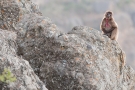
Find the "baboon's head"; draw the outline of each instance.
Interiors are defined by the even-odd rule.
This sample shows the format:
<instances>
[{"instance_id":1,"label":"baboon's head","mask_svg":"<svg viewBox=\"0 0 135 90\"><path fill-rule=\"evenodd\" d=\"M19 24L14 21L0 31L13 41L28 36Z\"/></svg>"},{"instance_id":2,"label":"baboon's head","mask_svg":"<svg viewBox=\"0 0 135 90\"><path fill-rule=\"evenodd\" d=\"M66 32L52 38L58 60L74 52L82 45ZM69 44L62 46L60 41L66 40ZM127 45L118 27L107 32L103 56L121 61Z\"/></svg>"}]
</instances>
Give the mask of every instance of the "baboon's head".
<instances>
[{"instance_id":1,"label":"baboon's head","mask_svg":"<svg viewBox=\"0 0 135 90\"><path fill-rule=\"evenodd\" d=\"M105 14L105 18L107 19L111 19L113 14L111 11L107 11Z\"/></svg>"}]
</instances>

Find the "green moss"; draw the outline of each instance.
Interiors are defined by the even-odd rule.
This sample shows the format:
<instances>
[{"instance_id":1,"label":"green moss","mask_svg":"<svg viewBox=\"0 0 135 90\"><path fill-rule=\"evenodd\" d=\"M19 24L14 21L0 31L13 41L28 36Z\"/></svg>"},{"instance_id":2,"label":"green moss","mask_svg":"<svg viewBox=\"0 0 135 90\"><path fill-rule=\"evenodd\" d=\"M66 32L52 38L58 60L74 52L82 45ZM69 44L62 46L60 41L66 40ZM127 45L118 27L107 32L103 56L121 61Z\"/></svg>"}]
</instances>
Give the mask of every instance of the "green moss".
<instances>
[{"instance_id":1,"label":"green moss","mask_svg":"<svg viewBox=\"0 0 135 90\"><path fill-rule=\"evenodd\" d=\"M0 76L0 81L6 83L8 83L16 81L16 79L12 73L9 69L5 68L1 75Z\"/></svg>"}]
</instances>

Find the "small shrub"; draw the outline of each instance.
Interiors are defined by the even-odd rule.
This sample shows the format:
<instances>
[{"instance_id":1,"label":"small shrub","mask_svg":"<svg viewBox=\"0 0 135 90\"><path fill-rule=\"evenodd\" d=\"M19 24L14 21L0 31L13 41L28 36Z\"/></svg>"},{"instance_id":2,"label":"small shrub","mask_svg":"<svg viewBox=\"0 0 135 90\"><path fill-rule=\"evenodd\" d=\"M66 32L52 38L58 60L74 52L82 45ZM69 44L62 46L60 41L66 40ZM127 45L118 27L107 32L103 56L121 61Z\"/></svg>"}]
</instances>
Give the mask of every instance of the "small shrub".
<instances>
[{"instance_id":1,"label":"small shrub","mask_svg":"<svg viewBox=\"0 0 135 90\"><path fill-rule=\"evenodd\" d=\"M8 83L16 81L16 77L14 77L14 76L10 70L6 68L5 68L1 75L0 76L0 81L4 83L7 83L8 85Z\"/></svg>"}]
</instances>

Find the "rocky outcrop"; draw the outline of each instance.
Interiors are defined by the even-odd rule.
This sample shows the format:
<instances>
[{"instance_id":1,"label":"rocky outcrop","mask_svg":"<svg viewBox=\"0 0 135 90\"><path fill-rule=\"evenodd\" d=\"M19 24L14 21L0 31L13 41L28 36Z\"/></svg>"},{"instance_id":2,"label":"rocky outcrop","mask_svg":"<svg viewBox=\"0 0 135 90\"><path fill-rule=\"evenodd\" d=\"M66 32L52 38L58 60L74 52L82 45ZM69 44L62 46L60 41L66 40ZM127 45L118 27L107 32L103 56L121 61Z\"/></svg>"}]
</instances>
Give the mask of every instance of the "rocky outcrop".
<instances>
[{"instance_id":1,"label":"rocky outcrop","mask_svg":"<svg viewBox=\"0 0 135 90\"><path fill-rule=\"evenodd\" d=\"M0 39L0 73L2 73L5 68L9 68L13 74L16 78L17 80L14 82L7 84L5 84L5 86L1 85L4 83L0 83L0 90L47 90L44 84L38 77L34 72L30 65L29 66L29 62L23 59L17 55L17 46L18 46L16 42L17 35L15 31L14 33L16 23L18 22L22 15L20 14L25 14L31 11L32 12L38 13L39 12L35 10L33 4L28 0L27 1L21 0L1 0L0 3ZM25 11L26 13L22 12Z\"/></svg>"},{"instance_id":2,"label":"rocky outcrop","mask_svg":"<svg viewBox=\"0 0 135 90\"><path fill-rule=\"evenodd\" d=\"M41 88L45 85L40 81L41 80L45 83L47 88L50 90L133 90L135 81L135 72L131 67L127 66L123 66L125 59L125 55L118 44L118 42L110 40L107 36L103 36L98 30L93 29L89 27L81 26L74 27L72 31L68 32L67 34L61 33L58 29L55 24L52 23L50 19L46 18L39 14L38 9L34 9L38 12L33 11L33 9L29 8L32 5L29 0L11 0L9 2L5 1L2 1L10 4L13 1L10 7L9 10L15 14L17 14L20 20L15 21L15 24L11 23L11 27L4 28L0 26L0 28L5 29L13 30L17 33L17 37L14 41L15 45L12 46L14 52L13 52L13 59L18 58L14 60L22 64L17 64L11 60L11 64L15 64L14 67L18 67L21 72L16 73L11 67L11 69L14 75L25 72L22 74L22 77L17 76L18 83L21 77L22 82L23 81L28 83L21 84L23 88L26 84L24 90L38 90L37 87ZM10 8L15 7L19 9L19 12L13 12ZM5 52L4 56L11 55L7 53L12 49L10 49ZM8 19L4 20L3 17L1 23L8 22ZM22 14L24 15L20 15L20 12L25 11L29 11ZM29 62L34 71L33 72L28 63ZM22 1L24 6L19 6ZM15 36L16 34L12 35L12 32L10 36ZM11 46L9 42L7 46ZM33 81L34 84L31 84L31 81ZM0 14L5 15L4 12ZM28 89L29 85L32 87ZM37 77L34 72L39 76ZM7 9L6 12L10 12ZM26 67L23 70L22 67ZM32 74L34 76L28 76ZM39 81L38 77L41 78ZM7 31L3 31L6 33ZM27 77L23 76L27 75ZM20 86L17 87L21 88ZM35 76L35 78L32 77ZM9 62L4 62L7 63Z\"/></svg>"},{"instance_id":3,"label":"rocky outcrop","mask_svg":"<svg viewBox=\"0 0 135 90\"><path fill-rule=\"evenodd\" d=\"M9 68L16 78L17 79L16 81L11 83L6 87L0 87L1 90L30 90L45 90L45 86L42 81L40 81L36 74L35 74L33 70L29 64L29 62L16 55L16 46L17 48L16 40L16 36L17 36L15 32L11 31L3 30L0 29L0 63L1 61L0 66L0 72L3 72L4 68Z\"/></svg>"},{"instance_id":4,"label":"rocky outcrop","mask_svg":"<svg viewBox=\"0 0 135 90\"><path fill-rule=\"evenodd\" d=\"M33 14L31 14L24 17L26 18L18 23L21 23L17 25L20 29L18 33L18 39L17 41L19 46L18 51L19 49L18 54L24 56L22 57L29 61L31 65L37 74L41 79L41 80L45 81L48 89L51 90L64 90L93 90L91 89L98 90L133 90L133 88L135 80L135 73L133 69L127 66L123 67L122 64L125 59L125 55L121 50L121 49L116 41L113 41L108 38L107 37L102 35L100 31L87 27L80 26L78 27L74 27L72 31L71 31L67 34L61 34L57 29L53 23L49 20L40 16ZM30 27L27 29L25 28ZM27 23L25 23L26 22L27 19ZM34 23L29 23L32 22Z\"/></svg>"}]
</instances>

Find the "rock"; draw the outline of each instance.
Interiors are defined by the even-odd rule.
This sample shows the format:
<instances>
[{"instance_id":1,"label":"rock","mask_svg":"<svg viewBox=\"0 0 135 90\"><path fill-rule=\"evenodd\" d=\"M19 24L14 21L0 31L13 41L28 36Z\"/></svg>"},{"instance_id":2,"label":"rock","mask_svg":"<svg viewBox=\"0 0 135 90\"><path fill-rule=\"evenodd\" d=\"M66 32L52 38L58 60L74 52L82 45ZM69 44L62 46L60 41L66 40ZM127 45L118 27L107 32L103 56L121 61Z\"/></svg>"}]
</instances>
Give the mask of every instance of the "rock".
<instances>
[{"instance_id":1,"label":"rock","mask_svg":"<svg viewBox=\"0 0 135 90\"><path fill-rule=\"evenodd\" d=\"M53 45L54 46L52 47L57 47L57 43L55 43L54 39L55 38L51 36L55 36L57 38L60 34L60 33L56 28L54 24L52 24L50 20L46 18L42 17L44 16L39 16L36 14L30 14L23 17L26 17L17 24L18 30L17 44L18 46L18 55L20 55L31 63L31 65L38 76L40 73L40 69L39 69L44 61L44 60L48 58L47 55L50 54L51 54L50 50L52 51L52 54L56 52L53 52L54 50L54 48L49 47L48 46L46 47L45 43L49 45L49 46ZM44 33L44 29L47 29L47 33L46 30ZM50 38L50 40L47 39ZM36 17L38 18L35 18ZM31 22L33 23L30 23ZM52 42L54 43L51 43ZM58 48L55 48L56 49Z\"/></svg>"},{"instance_id":2,"label":"rock","mask_svg":"<svg viewBox=\"0 0 135 90\"><path fill-rule=\"evenodd\" d=\"M41 15L41 13L39 11L37 6L30 1L32 0L0 0L0 9L1 7L0 12L0 28L6 30L4 29L8 30L6 29L10 30L14 30L16 29L15 26L20 19L21 19L24 14L33 13L35 13Z\"/></svg>"},{"instance_id":3,"label":"rock","mask_svg":"<svg viewBox=\"0 0 135 90\"><path fill-rule=\"evenodd\" d=\"M36 74L35 74L33 70L29 64L29 62L25 60L20 57L17 56L16 51L17 47L16 40L16 36L17 36L15 32L11 31L3 30L0 29L0 63L1 61L0 66L0 73L3 72L4 68L9 68L13 74L16 78L17 80L14 82L9 83L9 84L5 86L7 87L0 87L1 90L48 90L45 87L45 86L42 81L40 81Z\"/></svg>"},{"instance_id":4,"label":"rock","mask_svg":"<svg viewBox=\"0 0 135 90\"><path fill-rule=\"evenodd\" d=\"M17 80L16 82L10 83L7 85L6 83L6 86L0 86L0 88L1 90L5 89L4 90L8 89L13 90L47 90L45 86L41 80L40 82L40 80L34 72L30 65L29 66L29 62L23 59L17 55L17 50L18 46L16 42L16 38L17 36L16 32L12 32L16 30L16 26L15 26L20 19L21 21L22 16L26 14L33 13L37 13L35 14L41 15L41 14L38 9L36 5L35 5L29 0L0 0L0 29L0 63L0 73L2 73L4 69L5 68L9 68L11 71L15 76ZM1 85L4 83L0 83Z\"/></svg>"},{"instance_id":5,"label":"rock","mask_svg":"<svg viewBox=\"0 0 135 90\"><path fill-rule=\"evenodd\" d=\"M110 40L107 36L102 35L99 31L89 27L83 26L78 26L74 27L72 31L68 32L68 34L61 33L49 19L43 17L36 14L28 14L17 24L18 32L17 39L18 51L18 55L20 55L25 59L29 61L31 65L35 72L39 77L46 85L49 90L105 90L133 90L135 81L135 73L133 69L131 67L127 66L123 66L125 62L125 54L121 49L118 43L118 42Z\"/></svg>"}]
</instances>

